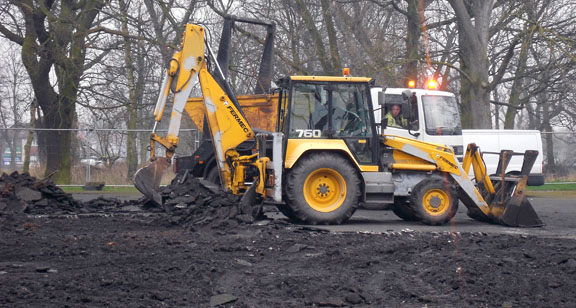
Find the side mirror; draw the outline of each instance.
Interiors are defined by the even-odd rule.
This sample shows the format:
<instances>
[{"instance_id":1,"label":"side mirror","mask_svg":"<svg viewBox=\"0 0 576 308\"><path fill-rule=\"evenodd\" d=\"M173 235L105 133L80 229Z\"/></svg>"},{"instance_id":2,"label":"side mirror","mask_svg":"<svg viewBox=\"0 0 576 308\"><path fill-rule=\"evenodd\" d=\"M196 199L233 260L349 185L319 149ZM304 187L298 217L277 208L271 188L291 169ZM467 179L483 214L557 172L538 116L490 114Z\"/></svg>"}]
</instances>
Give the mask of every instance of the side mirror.
<instances>
[{"instance_id":1,"label":"side mirror","mask_svg":"<svg viewBox=\"0 0 576 308\"><path fill-rule=\"evenodd\" d=\"M411 91L407 89L402 92L402 97L403 95L404 100L408 100L412 95L412 91Z\"/></svg>"},{"instance_id":2,"label":"side mirror","mask_svg":"<svg viewBox=\"0 0 576 308\"><path fill-rule=\"evenodd\" d=\"M413 96L413 92L408 89L407 89L403 91L402 92L402 96L403 100L402 105L402 113L403 117L407 119L411 119L412 113L412 108L411 104Z\"/></svg>"},{"instance_id":3,"label":"side mirror","mask_svg":"<svg viewBox=\"0 0 576 308\"><path fill-rule=\"evenodd\" d=\"M379 93L378 91L378 103L380 106L384 106L385 104L385 95L384 91L380 91Z\"/></svg>"}]
</instances>

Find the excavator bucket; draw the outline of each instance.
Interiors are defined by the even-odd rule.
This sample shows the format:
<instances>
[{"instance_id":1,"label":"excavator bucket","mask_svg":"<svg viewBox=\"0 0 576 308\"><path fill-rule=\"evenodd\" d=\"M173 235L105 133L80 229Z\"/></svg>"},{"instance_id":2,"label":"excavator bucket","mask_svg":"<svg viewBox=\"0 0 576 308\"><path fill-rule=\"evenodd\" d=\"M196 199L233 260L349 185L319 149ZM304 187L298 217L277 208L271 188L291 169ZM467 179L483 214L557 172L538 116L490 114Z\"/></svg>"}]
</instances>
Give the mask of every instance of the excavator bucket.
<instances>
[{"instance_id":1,"label":"excavator bucket","mask_svg":"<svg viewBox=\"0 0 576 308\"><path fill-rule=\"evenodd\" d=\"M146 166L140 169L135 173L134 178L134 184L137 189L148 198L152 201L158 205L162 206L162 199L160 194L158 191L162 177L164 173L170 164L169 159L162 157L158 157L153 160L148 162Z\"/></svg>"},{"instance_id":2,"label":"excavator bucket","mask_svg":"<svg viewBox=\"0 0 576 308\"><path fill-rule=\"evenodd\" d=\"M478 220L491 222L514 227L538 227L544 225L534 210L531 204L525 194L528 176L539 152L530 150L523 153L517 153L508 150L504 150L499 153L483 153L486 154L499 154L500 158L496 174L489 177L490 184L493 188L492 192L487 187L487 183L481 183L478 188L485 201L489 204L490 209L490 213L487 217L482 211L469 210L468 216ZM513 155L523 155L524 159L521 171L513 171L506 173L506 169Z\"/></svg>"}]
</instances>

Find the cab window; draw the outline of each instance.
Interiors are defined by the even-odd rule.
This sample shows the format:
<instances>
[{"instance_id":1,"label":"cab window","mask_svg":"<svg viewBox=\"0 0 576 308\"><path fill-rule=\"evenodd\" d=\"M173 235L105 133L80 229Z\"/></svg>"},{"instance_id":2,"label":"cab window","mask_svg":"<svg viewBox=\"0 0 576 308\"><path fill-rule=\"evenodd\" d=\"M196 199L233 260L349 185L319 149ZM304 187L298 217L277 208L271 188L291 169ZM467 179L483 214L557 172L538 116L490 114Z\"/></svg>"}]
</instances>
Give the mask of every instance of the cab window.
<instances>
[{"instance_id":1,"label":"cab window","mask_svg":"<svg viewBox=\"0 0 576 308\"><path fill-rule=\"evenodd\" d=\"M325 138L338 136L343 137L366 137L371 136L370 122L368 104L364 88L359 84L349 83L327 84L295 83L293 87L289 137L296 138Z\"/></svg>"}]
</instances>

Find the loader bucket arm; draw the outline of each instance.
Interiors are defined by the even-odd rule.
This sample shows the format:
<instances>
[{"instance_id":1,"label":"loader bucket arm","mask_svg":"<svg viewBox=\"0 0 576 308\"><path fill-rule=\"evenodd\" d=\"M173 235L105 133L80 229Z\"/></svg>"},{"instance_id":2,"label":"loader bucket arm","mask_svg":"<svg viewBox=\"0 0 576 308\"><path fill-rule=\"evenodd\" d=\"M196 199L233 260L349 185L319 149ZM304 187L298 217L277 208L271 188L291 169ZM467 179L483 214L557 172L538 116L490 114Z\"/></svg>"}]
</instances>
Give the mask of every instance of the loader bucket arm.
<instances>
[{"instance_id":1,"label":"loader bucket arm","mask_svg":"<svg viewBox=\"0 0 576 308\"><path fill-rule=\"evenodd\" d=\"M525 154L526 158L520 175L504 175L505 167L509 161L508 153L501 157L502 165L501 180L487 175L485 165L477 147L473 144L469 145L462 165L460 165L452 149L442 145L423 142L396 136L384 136L384 144L388 146L419 158L428 163L410 170L417 170L448 173L458 187L458 194L460 199L468 209L468 214L471 218L482 221L517 227L528 227L543 226L542 222L538 217L524 193L527 180L527 176L538 153L537 151L529 151ZM473 167L475 182L468 178L468 171ZM391 168L402 168L405 166L396 166L392 165Z\"/></svg>"}]
</instances>

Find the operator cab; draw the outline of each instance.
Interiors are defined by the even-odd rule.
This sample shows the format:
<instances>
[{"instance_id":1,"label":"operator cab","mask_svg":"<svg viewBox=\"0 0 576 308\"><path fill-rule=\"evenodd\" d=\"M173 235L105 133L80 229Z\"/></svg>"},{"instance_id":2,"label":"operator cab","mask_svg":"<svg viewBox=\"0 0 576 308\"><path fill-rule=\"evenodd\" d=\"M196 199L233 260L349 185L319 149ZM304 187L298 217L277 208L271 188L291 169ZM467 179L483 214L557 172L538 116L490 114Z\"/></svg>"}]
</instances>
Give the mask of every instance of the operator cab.
<instances>
[{"instance_id":1,"label":"operator cab","mask_svg":"<svg viewBox=\"0 0 576 308\"><path fill-rule=\"evenodd\" d=\"M327 140L339 139L344 141L359 163L376 164L376 142L371 139L376 135L370 93L370 87L374 80L370 78L352 77L293 76L289 76L278 81L280 89L278 126L277 130L284 133L290 143L295 143L299 141L289 141L306 139Z\"/></svg>"}]
</instances>

